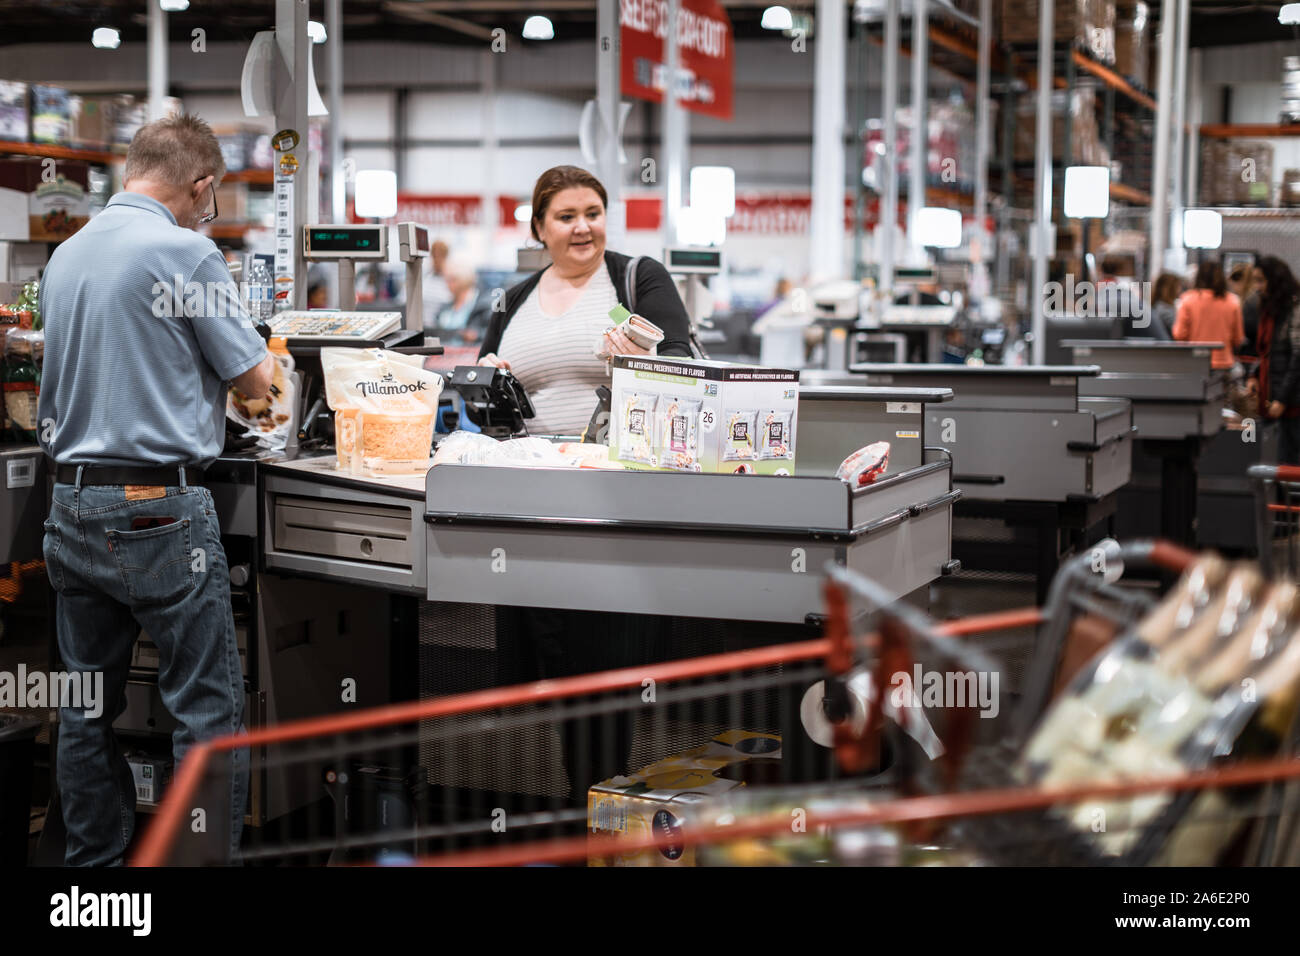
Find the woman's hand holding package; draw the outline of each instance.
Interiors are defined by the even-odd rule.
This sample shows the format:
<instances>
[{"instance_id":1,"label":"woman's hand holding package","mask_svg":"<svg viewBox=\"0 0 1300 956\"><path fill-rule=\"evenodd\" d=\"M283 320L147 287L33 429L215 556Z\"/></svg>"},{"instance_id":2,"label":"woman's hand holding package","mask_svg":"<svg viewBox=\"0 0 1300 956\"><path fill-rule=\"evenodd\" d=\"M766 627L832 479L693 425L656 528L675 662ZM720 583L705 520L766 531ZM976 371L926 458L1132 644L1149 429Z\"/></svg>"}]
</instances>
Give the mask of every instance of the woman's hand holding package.
<instances>
[{"instance_id":1,"label":"woman's hand holding package","mask_svg":"<svg viewBox=\"0 0 1300 956\"><path fill-rule=\"evenodd\" d=\"M604 334L603 341L604 350L610 355L648 355L651 350L638 345L621 326L616 326Z\"/></svg>"}]
</instances>

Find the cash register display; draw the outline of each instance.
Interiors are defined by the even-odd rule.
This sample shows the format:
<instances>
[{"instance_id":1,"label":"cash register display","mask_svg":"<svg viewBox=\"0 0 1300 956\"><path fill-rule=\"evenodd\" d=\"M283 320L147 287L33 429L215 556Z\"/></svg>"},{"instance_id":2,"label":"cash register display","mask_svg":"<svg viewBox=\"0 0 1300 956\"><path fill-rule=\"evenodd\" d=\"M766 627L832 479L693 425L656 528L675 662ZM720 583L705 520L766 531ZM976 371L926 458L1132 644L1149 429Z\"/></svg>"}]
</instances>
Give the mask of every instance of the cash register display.
<instances>
[{"instance_id":1,"label":"cash register display","mask_svg":"<svg viewBox=\"0 0 1300 956\"><path fill-rule=\"evenodd\" d=\"M336 226L306 227L304 255L310 259L333 258L387 258L384 226Z\"/></svg>"},{"instance_id":2,"label":"cash register display","mask_svg":"<svg viewBox=\"0 0 1300 956\"><path fill-rule=\"evenodd\" d=\"M670 272L678 274L696 273L703 274L714 274L721 271L721 251L716 249L668 248L665 252L665 265Z\"/></svg>"}]
</instances>

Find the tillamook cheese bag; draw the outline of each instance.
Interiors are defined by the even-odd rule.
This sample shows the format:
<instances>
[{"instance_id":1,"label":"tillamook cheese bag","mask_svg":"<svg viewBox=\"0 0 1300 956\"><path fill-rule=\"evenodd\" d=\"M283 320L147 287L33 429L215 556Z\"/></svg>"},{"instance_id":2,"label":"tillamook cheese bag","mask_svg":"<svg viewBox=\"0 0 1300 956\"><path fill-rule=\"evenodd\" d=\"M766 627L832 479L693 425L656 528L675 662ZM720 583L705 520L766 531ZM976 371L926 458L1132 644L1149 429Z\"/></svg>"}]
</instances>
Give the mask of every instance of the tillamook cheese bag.
<instances>
[{"instance_id":1,"label":"tillamook cheese bag","mask_svg":"<svg viewBox=\"0 0 1300 956\"><path fill-rule=\"evenodd\" d=\"M339 468L354 474L398 474L421 473L428 469L438 404L443 382L440 376L422 368L422 356L408 356L380 349L324 348L320 351L328 405L336 413L336 443Z\"/></svg>"}]
</instances>

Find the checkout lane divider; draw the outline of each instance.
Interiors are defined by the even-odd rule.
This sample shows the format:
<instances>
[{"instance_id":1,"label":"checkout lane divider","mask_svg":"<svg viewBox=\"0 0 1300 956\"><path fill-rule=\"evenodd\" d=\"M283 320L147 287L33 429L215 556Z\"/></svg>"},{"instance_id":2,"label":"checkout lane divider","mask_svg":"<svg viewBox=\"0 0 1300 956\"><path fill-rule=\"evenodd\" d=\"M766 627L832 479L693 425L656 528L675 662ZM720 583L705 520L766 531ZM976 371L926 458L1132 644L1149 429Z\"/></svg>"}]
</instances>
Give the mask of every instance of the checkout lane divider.
<instances>
[{"instance_id":1,"label":"checkout lane divider","mask_svg":"<svg viewBox=\"0 0 1300 956\"><path fill-rule=\"evenodd\" d=\"M824 637L807 641L775 645L696 658L451 695L437 699L382 706L356 713L307 718L242 734L228 735L195 745L185 759L131 862L131 866L163 866L173 838L184 823L186 806L192 801L215 754L319 737L337 736L401 724L640 687L645 679L669 683L788 663L828 658L834 651L832 639ZM936 625L935 632L938 636L963 637L999 630L1035 626L1044 620L1040 608L1025 608L968 617ZM866 650L879 646L879 635L872 633L857 644Z\"/></svg>"}]
</instances>

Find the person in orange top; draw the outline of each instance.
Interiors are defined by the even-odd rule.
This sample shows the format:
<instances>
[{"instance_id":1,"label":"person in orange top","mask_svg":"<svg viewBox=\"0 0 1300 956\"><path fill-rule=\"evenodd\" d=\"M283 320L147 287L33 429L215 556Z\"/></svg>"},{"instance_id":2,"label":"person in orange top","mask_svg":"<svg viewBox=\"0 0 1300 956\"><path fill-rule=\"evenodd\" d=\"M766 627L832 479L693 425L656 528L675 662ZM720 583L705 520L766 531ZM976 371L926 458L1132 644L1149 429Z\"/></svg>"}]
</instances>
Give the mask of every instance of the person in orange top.
<instances>
[{"instance_id":1,"label":"person in orange top","mask_svg":"<svg viewBox=\"0 0 1300 956\"><path fill-rule=\"evenodd\" d=\"M1236 363L1234 350L1245 342L1242 306L1237 296L1227 291L1225 275L1216 261L1205 261L1198 267L1194 288L1179 299L1173 334L1174 340L1200 342L1222 342L1224 347L1215 350L1210 358L1213 369L1225 370L1233 368Z\"/></svg>"}]
</instances>

